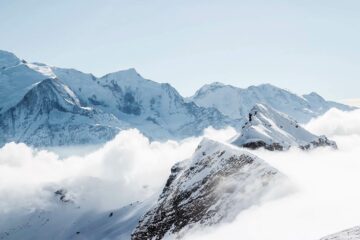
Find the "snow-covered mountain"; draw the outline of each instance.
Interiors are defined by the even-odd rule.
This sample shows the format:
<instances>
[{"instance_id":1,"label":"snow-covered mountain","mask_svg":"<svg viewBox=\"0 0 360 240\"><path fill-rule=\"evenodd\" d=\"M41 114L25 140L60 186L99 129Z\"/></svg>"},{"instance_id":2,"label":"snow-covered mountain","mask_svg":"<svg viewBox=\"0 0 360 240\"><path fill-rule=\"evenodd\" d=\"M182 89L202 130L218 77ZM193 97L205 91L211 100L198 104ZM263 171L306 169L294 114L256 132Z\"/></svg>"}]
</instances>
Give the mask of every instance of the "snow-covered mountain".
<instances>
[{"instance_id":1,"label":"snow-covered mountain","mask_svg":"<svg viewBox=\"0 0 360 240\"><path fill-rule=\"evenodd\" d=\"M360 226L358 226L330 235L320 239L321 240L360 240Z\"/></svg>"},{"instance_id":2,"label":"snow-covered mountain","mask_svg":"<svg viewBox=\"0 0 360 240\"><path fill-rule=\"evenodd\" d=\"M187 99L190 101L194 101L197 105L204 107L213 107L217 109L225 115L229 116L233 119L246 118L248 113L255 104L262 103L288 115L301 123L307 122L312 118L317 117L323 114L331 108L336 108L347 111L354 108L345 105L329 101L327 101L316 93L311 93L306 95L300 96L283 89L267 84L256 86L251 86L245 89L235 87L230 85L227 85L217 82L203 86L193 96Z\"/></svg>"},{"instance_id":3,"label":"snow-covered mountain","mask_svg":"<svg viewBox=\"0 0 360 240\"><path fill-rule=\"evenodd\" d=\"M218 83L205 86L197 92L195 96L191 98L194 102L184 99L171 85L164 83L159 83L145 79L132 69L111 73L99 78L73 69L66 69L54 67L39 63L29 63L8 52L0 50L0 146L10 141L24 142L30 145L44 146L84 144L94 144L106 142L123 129L136 128L149 138L159 140L178 139L201 134L206 127L222 128L227 126L231 126L240 129L253 105L264 102L277 110L285 113L300 121L305 121L315 116L319 116L331 107L336 107L346 110L352 109L347 106L326 101L316 94L305 95L301 97L284 90L268 85L263 85L242 90Z\"/></svg>"},{"instance_id":4,"label":"snow-covered mountain","mask_svg":"<svg viewBox=\"0 0 360 240\"><path fill-rule=\"evenodd\" d=\"M267 164L262 160L253 155L241 150L205 138L199 145L193 156L189 159L178 163L172 167L171 174L155 206L142 217L139 224L132 235L132 240L153 239L161 239L165 236L183 234L186 230L200 225L207 226L234 219L238 213L254 204L259 203L266 194L274 188L282 184L286 178L277 170Z\"/></svg>"},{"instance_id":5,"label":"snow-covered mountain","mask_svg":"<svg viewBox=\"0 0 360 240\"><path fill-rule=\"evenodd\" d=\"M111 114L89 107L84 107L74 93L65 85L57 79L46 79L34 85L18 103L0 115L0 142L4 143L10 141L23 142L31 145L40 146L67 145L67 143L78 144L93 144L112 139L120 130L128 125L120 121Z\"/></svg>"},{"instance_id":6,"label":"snow-covered mountain","mask_svg":"<svg viewBox=\"0 0 360 240\"><path fill-rule=\"evenodd\" d=\"M299 125L296 121L291 119L290 117L263 104L256 104L248 114L248 120L241 129L239 135L233 140L233 144L248 148L255 149L263 147L269 150L284 150L288 149L292 146L298 147L302 149L310 149L321 146L330 146L337 149L336 143L328 139L324 136L317 136L311 133Z\"/></svg>"},{"instance_id":7,"label":"snow-covered mountain","mask_svg":"<svg viewBox=\"0 0 360 240\"><path fill-rule=\"evenodd\" d=\"M0 51L0 146L9 141L24 142L31 145L41 146L106 142L110 139L120 130L126 128L137 128L152 139L176 139L200 134L204 128L211 126L218 128L236 123L225 116L215 109L199 107L195 104L186 102L175 89L168 84L161 84L143 78L133 69L112 73L100 78L72 69L65 69L53 67L37 63L29 63L19 59L12 53Z\"/></svg>"}]
</instances>

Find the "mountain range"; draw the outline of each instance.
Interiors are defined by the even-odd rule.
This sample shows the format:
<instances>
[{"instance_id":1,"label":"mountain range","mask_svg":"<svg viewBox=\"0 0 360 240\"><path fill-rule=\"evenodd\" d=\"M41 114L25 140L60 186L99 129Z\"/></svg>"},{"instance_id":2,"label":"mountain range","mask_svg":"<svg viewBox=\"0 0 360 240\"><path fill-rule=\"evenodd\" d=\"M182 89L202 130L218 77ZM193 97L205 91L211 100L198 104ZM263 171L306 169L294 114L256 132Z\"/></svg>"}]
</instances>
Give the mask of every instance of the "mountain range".
<instances>
[{"instance_id":1,"label":"mountain range","mask_svg":"<svg viewBox=\"0 0 360 240\"><path fill-rule=\"evenodd\" d=\"M22 142L35 146L53 146L102 143L111 139L121 130L131 128L137 128L145 135L151 139L159 140L178 139L201 134L204 129L210 126L217 128L232 126L239 130L246 121L248 114L253 106L258 103L263 103L294 118L302 123L320 115L333 107L343 110L350 110L354 108L338 103L327 101L315 93L301 96L268 84L242 89L219 83L207 85L198 90L194 96L189 98L182 97L169 83L158 83L144 78L133 69L115 72L99 77L72 69L59 68L40 63L30 63L17 57L12 53L5 51L0 51L0 146L8 142Z\"/></svg>"},{"instance_id":2,"label":"mountain range","mask_svg":"<svg viewBox=\"0 0 360 240\"><path fill-rule=\"evenodd\" d=\"M233 119L246 118L251 109L257 104L264 104L295 119L301 123L306 123L312 118L320 116L330 109L335 108L345 111L349 111L353 108L346 105L326 100L316 93L314 92L300 96L290 91L279 88L269 84L264 84L257 86L251 86L244 89L216 82L214 83L205 85L196 92L194 96L188 98L188 101L194 101L198 106L207 107L213 107L217 109L226 116L228 116Z\"/></svg>"}]
</instances>

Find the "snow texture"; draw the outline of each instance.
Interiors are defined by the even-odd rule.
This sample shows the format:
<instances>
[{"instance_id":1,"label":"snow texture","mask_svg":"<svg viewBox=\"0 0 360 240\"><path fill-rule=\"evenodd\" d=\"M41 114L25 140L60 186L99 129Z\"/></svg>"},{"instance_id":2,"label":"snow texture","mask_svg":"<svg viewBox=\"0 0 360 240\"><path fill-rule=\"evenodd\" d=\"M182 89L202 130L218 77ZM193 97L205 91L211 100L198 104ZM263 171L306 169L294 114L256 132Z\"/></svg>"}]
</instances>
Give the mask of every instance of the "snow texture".
<instances>
[{"instance_id":1,"label":"snow texture","mask_svg":"<svg viewBox=\"0 0 360 240\"><path fill-rule=\"evenodd\" d=\"M5 221L0 220L2 228L0 231L0 240L6 240L29 239L52 239L56 240L71 239L86 239L90 240L105 239L127 240L131 238L131 233L136 226L141 216L148 210L152 203L151 199L144 202L136 202L118 209L103 211L87 209L83 209L82 204L74 200L70 200L67 192L63 188L53 192L53 197L52 204L41 209L22 209L3 220Z\"/></svg>"},{"instance_id":2,"label":"snow texture","mask_svg":"<svg viewBox=\"0 0 360 240\"><path fill-rule=\"evenodd\" d=\"M333 234L326 237L319 239L322 240L359 240L360 238L360 228L359 226L349 229L345 230L338 233Z\"/></svg>"}]
</instances>

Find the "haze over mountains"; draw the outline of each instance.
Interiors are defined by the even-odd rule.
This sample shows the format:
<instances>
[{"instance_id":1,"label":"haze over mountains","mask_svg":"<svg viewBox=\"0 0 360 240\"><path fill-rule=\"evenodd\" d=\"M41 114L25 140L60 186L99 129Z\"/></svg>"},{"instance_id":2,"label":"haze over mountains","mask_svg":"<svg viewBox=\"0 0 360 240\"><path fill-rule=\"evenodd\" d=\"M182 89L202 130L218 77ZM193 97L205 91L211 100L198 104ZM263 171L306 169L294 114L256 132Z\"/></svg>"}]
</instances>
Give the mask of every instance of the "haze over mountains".
<instances>
[{"instance_id":1,"label":"haze over mountains","mask_svg":"<svg viewBox=\"0 0 360 240\"><path fill-rule=\"evenodd\" d=\"M292 117L302 123L322 114L331 108L337 108L343 110L350 110L354 108L345 105L325 100L315 93L300 96L268 84L242 89L218 83L207 85L198 90L193 97L186 99L179 94L171 85L159 83L145 79L133 69L111 73L99 78L73 69L65 69L38 63L29 63L6 51L0 51L0 146L12 141L25 143L35 146L53 146L103 143L111 139L121 130L132 128L136 128L151 139L161 140L172 139L181 139L186 137L200 135L204 129L210 126L217 128L231 126L240 129L252 107L258 103L263 103Z\"/></svg>"}]
</instances>

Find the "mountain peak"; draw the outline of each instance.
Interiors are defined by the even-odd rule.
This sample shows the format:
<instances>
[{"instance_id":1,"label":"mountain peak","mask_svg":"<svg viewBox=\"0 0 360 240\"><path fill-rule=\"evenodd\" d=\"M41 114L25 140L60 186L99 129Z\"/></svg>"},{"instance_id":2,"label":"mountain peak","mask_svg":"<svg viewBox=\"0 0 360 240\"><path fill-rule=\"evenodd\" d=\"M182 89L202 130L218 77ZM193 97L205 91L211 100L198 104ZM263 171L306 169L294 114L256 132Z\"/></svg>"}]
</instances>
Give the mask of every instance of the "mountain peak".
<instances>
[{"instance_id":1,"label":"mountain peak","mask_svg":"<svg viewBox=\"0 0 360 240\"><path fill-rule=\"evenodd\" d=\"M311 93L303 95L303 97L307 99L307 100L311 100L315 101L314 100L323 102L327 101L317 93L315 92L311 92Z\"/></svg>"},{"instance_id":2,"label":"mountain peak","mask_svg":"<svg viewBox=\"0 0 360 240\"><path fill-rule=\"evenodd\" d=\"M141 78L142 79L141 75L137 72L135 68L128 68L130 69L122 70L118 71L107 74L100 78L106 79L117 80L126 80L137 79Z\"/></svg>"},{"instance_id":3,"label":"mountain peak","mask_svg":"<svg viewBox=\"0 0 360 240\"><path fill-rule=\"evenodd\" d=\"M10 52L2 50L0 50L0 69L9 67L14 66L20 63L21 61L16 55Z\"/></svg>"},{"instance_id":4,"label":"mountain peak","mask_svg":"<svg viewBox=\"0 0 360 240\"><path fill-rule=\"evenodd\" d=\"M278 87L269 83L264 83L262 84L250 86L251 89L251 87L256 88L268 88L279 89Z\"/></svg>"},{"instance_id":5,"label":"mountain peak","mask_svg":"<svg viewBox=\"0 0 360 240\"><path fill-rule=\"evenodd\" d=\"M183 230L199 225L208 226L219 223L233 220L239 212L261 201L272 188L280 185L286 182L286 177L276 169L270 166L262 160L251 154L246 152L212 140L204 138L200 144L199 147L190 159L178 163L173 166L171 170L171 174L168 179L161 195L157 202L142 218L132 235L132 240L149 239L161 239L165 236L176 235Z\"/></svg>"},{"instance_id":6,"label":"mountain peak","mask_svg":"<svg viewBox=\"0 0 360 240\"><path fill-rule=\"evenodd\" d=\"M309 132L303 128L294 120L293 120L285 114L279 112L264 104L256 104L251 110L248 115L248 120L244 125L240 134L233 142L233 144L252 149L256 149L262 147L269 150L286 150L293 146L303 149L309 149L320 146L330 146L336 149L336 143L327 139L325 136L317 136Z\"/></svg>"}]
</instances>

